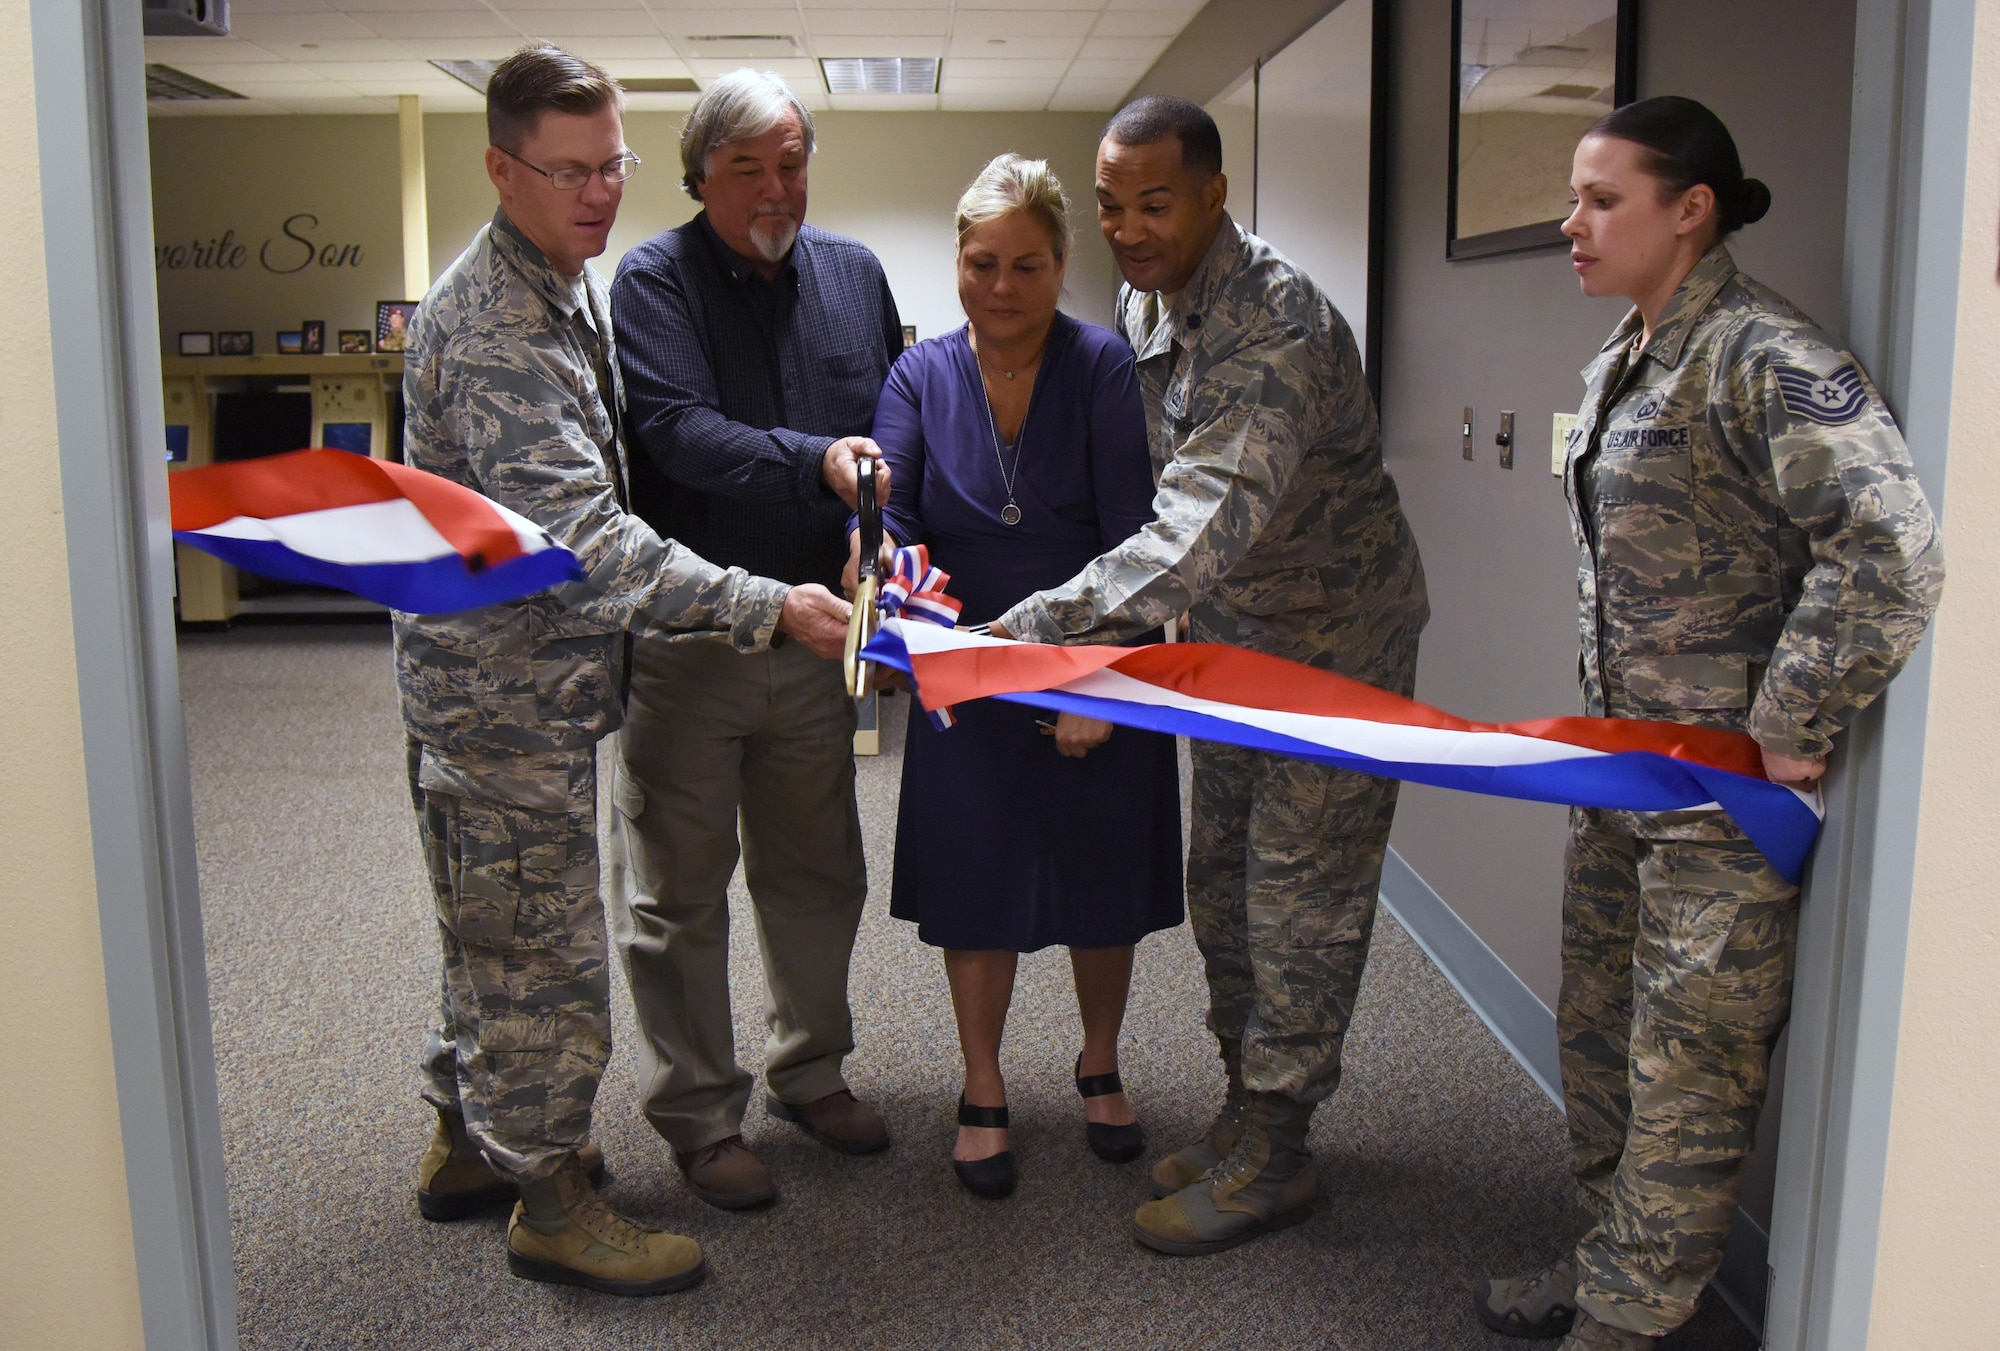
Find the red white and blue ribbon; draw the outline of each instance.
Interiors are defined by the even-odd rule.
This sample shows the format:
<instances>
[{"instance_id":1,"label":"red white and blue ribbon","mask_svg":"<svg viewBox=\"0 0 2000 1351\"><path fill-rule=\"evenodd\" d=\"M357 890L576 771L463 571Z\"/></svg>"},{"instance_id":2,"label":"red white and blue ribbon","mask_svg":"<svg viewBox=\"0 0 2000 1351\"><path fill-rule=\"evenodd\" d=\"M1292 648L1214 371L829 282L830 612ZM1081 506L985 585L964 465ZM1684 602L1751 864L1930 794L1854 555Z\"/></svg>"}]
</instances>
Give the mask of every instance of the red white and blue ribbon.
<instances>
[{"instance_id":1,"label":"red white and blue ribbon","mask_svg":"<svg viewBox=\"0 0 2000 1351\"><path fill-rule=\"evenodd\" d=\"M1492 795L1578 806L1651 812L1696 809L1725 810L1783 876L1798 880L1824 815L1817 794L1804 794L1765 779L1756 742L1738 733L1660 722L1576 716L1496 725L1469 721L1356 681L1267 655L1214 644L1164 644L1133 648L1026 644L925 625L889 621L864 650L869 659L908 673L926 710L984 696L1078 714L1126 726L1248 747L1397 779Z\"/></svg>"},{"instance_id":2,"label":"red white and blue ribbon","mask_svg":"<svg viewBox=\"0 0 2000 1351\"><path fill-rule=\"evenodd\" d=\"M907 619L950 630L957 624L963 603L945 594L950 575L930 564L926 545L897 547L893 553L892 574L879 588L877 604L884 621ZM941 730L952 727L956 720L947 704L925 709L933 725Z\"/></svg>"},{"instance_id":3,"label":"red white and blue ribbon","mask_svg":"<svg viewBox=\"0 0 2000 1351\"><path fill-rule=\"evenodd\" d=\"M345 590L406 613L448 613L518 599L586 575L574 555L526 518L459 484L408 466L336 450L310 449L263 458L178 471L170 476L171 519L175 539L251 572L271 578Z\"/></svg>"}]
</instances>

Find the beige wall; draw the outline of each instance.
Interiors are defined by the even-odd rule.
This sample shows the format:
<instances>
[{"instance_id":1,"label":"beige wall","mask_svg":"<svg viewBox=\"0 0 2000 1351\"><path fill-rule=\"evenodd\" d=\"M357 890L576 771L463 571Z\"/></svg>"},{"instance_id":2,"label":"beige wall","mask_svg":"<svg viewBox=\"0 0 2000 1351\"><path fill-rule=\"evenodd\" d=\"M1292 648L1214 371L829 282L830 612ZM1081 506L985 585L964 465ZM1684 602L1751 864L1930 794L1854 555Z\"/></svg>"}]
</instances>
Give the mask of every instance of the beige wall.
<instances>
[{"instance_id":1,"label":"beige wall","mask_svg":"<svg viewBox=\"0 0 2000 1351\"><path fill-rule=\"evenodd\" d=\"M253 330L257 352L275 351L275 332L311 318L327 322L329 351L338 329L372 327L375 301L397 298L402 286L397 125L393 117L161 118L151 124L156 231L167 266L158 267L164 351L174 351L180 331ZM861 239L881 257L902 316L928 338L963 322L954 288L952 210L963 187L991 156L1007 150L1048 158L1079 210L1080 239L1070 269L1065 308L1082 318L1108 324L1116 279L1092 215L1091 172L1101 113L894 113L828 112L817 115L819 146L811 171L810 222ZM436 114L424 118L431 266L441 273L492 215L496 198L483 170L484 123L478 114ZM596 264L608 277L631 246L692 216L697 208L679 187L678 113L633 112L626 138L645 163L629 185L608 252ZM230 232L232 248L219 267L205 246ZM319 245L312 255L285 231Z\"/></svg>"},{"instance_id":2,"label":"beige wall","mask_svg":"<svg viewBox=\"0 0 2000 1351\"><path fill-rule=\"evenodd\" d=\"M0 1023L8 1032L0 1081L0 1216L0 1347L37 1351L58 1347L119 1348L143 1344L113 1071L86 800L57 448L27 0L0 0L0 29L18 36L0 45L0 118L11 130L0 144L0 234L10 241L0 263L0 445L6 452L10 525L0 533L0 576L7 577L8 676L0 685L0 817L9 833L0 868Z\"/></svg>"},{"instance_id":3,"label":"beige wall","mask_svg":"<svg viewBox=\"0 0 2000 1351\"><path fill-rule=\"evenodd\" d=\"M1986 2L1979 6L1949 462L1945 486L1948 589L1936 624L1919 834L1870 1346L1889 1351L1920 1345L1927 1351L1990 1351L2000 1340L1992 1305L2000 1280L2000 1084L1993 1067L2000 1042L2000 908L1993 881L2000 873L2000 743L1992 714L1994 673L2000 666L2000 541L1991 525L2000 515L2000 463L1993 454L1993 428L2000 423L2000 375L1991 358L1991 336L2000 325L2000 281L1996 281L1996 223L2000 223L2000 11Z\"/></svg>"}]
</instances>

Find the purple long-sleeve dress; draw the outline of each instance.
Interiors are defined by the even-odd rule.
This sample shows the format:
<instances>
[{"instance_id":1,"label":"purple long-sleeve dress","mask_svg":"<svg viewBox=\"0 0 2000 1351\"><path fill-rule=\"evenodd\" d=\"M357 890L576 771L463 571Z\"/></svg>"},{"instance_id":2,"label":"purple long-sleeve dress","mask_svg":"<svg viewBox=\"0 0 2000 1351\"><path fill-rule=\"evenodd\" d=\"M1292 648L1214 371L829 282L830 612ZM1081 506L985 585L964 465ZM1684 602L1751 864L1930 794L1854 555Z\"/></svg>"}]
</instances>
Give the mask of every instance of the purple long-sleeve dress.
<instances>
[{"instance_id":1,"label":"purple long-sleeve dress","mask_svg":"<svg viewBox=\"0 0 2000 1351\"><path fill-rule=\"evenodd\" d=\"M1055 715L1020 705L984 699L954 709L958 725L940 733L919 713L909 718L890 913L917 923L922 941L945 948L1031 951L1053 944L1082 948L1125 946L1183 919L1177 758L1172 737L1122 728L1082 759L1064 758L1035 722ZM1038 589L1058 584L1151 520L1154 485L1131 349L1114 333L1058 314L1017 445L996 447L983 387L966 329L920 343L898 359L878 404L873 433L891 467L893 495L884 524L899 543L927 543L934 563L952 575L948 592L964 602L964 623L987 622ZM1010 472L1021 521L1003 522Z\"/></svg>"}]
</instances>

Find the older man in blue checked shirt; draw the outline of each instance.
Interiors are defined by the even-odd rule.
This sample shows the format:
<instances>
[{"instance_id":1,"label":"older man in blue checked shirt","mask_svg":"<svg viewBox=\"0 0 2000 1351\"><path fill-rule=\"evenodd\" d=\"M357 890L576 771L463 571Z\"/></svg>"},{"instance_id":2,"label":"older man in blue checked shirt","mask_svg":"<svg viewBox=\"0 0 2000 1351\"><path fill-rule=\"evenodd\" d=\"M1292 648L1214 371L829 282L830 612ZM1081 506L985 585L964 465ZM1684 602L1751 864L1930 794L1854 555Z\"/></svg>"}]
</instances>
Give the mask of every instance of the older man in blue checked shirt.
<instances>
[{"instance_id":1,"label":"older man in blue checked shirt","mask_svg":"<svg viewBox=\"0 0 2000 1351\"><path fill-rule=\"evenodd\" d=\"M873 1153L890 1143L882 1117L848 1090L841 1063L854 1044L846 975L867 886L854 787L854 711L837 664L791 644L756 653L640 640L615 775L609 895L641 1029L644 1109L700 1198L724 1209L755 1207L776 1197L773 1180L740 1132L752 1081L735 1060L728 980L727 887L741 852L754 904L767 986L767 1108L839 1153ZM888 369L901 350L901 323L879 261L861 244L803 225L814 130L811 113L776 75L741 70L711 83L690 115L681 139L684 185L704 210L626 255L611 291L633 440L633 509L710 560L786 581L839 583L859 458L879 453L867 435Z\"/></svg>"}]
</instances>

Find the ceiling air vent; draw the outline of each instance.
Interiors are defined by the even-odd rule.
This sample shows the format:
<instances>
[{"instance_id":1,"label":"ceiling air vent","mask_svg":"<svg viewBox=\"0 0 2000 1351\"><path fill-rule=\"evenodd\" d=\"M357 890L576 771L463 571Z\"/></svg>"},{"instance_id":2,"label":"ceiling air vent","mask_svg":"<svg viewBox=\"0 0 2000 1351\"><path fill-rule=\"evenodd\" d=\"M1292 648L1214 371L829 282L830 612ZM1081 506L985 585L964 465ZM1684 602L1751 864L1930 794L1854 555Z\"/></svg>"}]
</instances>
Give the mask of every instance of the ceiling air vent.
<instances>
[{"instance_id":1,"label":"ceiling air vent","mask_svg":"<svg viewBox=\"0 0 2000 1351\"><path fill-rule=\"evenodd\" d=\"M879 58L823 58L820 62L828 91L834 94L933 94L938 92L940 63L937 58L883 57Z\"/></svg>"},{"instance_id":2,"label":"ceiling air vent","mask_svg":"<svg viewBox=\"0 0 2000 1351\"><path fill-rule=\"evenodd\" d=\"M691 54L703 58L726 59L788 58L804 55L803 48L795 37L784 34L690 34L684 40L691 49Z\"/></svg>"},{"instance_id":3,"label":"ceiling air vent","mask_svg":"<svg viewBox=\"0 0 2000 1351\"><path fill-rule=\"evenodd\" d=\"M148 63L145 67L148 100L237 100L245 96L165 65Z\"/></svg>"},{"instance_id":4,"label":"ceiling air vent","mask_svg":"<svg viewBox=\"0 0 2000 1351\"><path fill-rule=\"evenodd\" d=\"M483 59L433 59L429 63L483 95L493 72L499 64L499 60Z\"/></svg>"},{"instance_id":5,"label":"ceiling air vent","mask_svg":"<svg viewBox=\"0 0 2000 1351\"><path fill-rule=\"evenodd\" d=\"M697 93L701 90L698 82L691 78L681 77L665 78L621 78L616 81L629 94L664 94Z\"/></svg>"}]
</instances>

